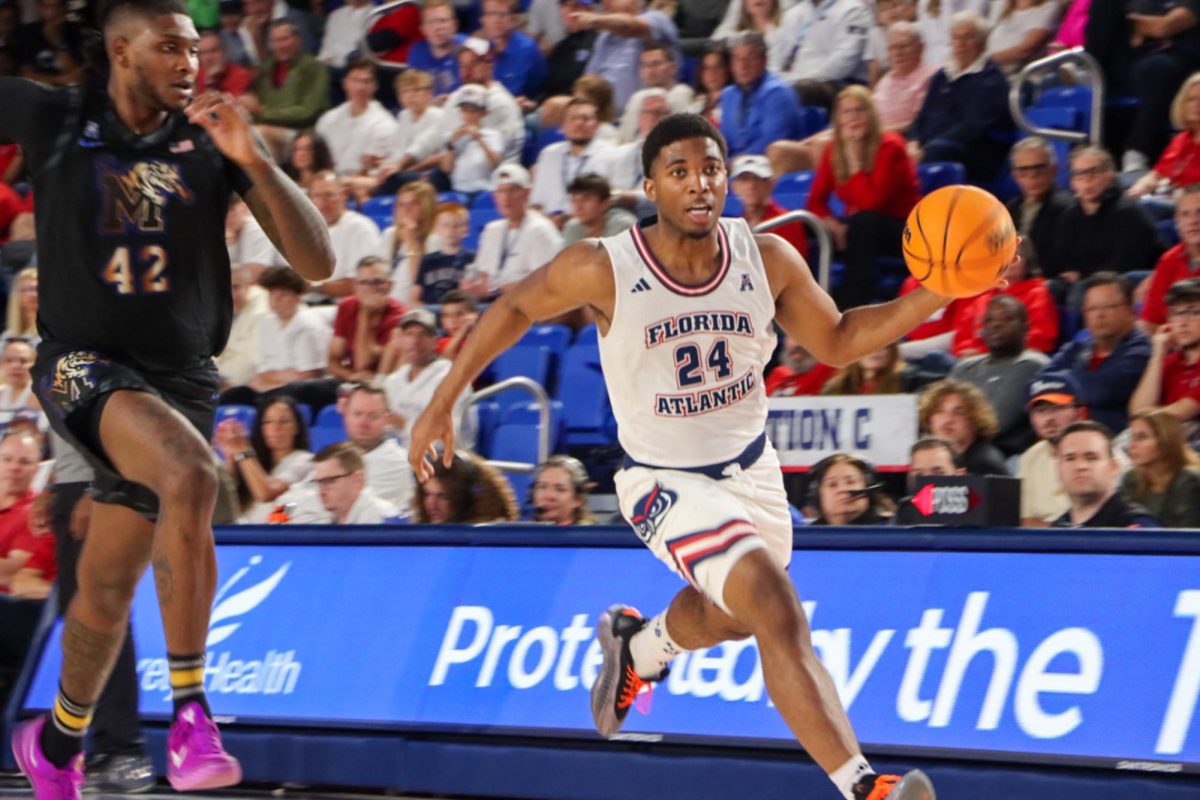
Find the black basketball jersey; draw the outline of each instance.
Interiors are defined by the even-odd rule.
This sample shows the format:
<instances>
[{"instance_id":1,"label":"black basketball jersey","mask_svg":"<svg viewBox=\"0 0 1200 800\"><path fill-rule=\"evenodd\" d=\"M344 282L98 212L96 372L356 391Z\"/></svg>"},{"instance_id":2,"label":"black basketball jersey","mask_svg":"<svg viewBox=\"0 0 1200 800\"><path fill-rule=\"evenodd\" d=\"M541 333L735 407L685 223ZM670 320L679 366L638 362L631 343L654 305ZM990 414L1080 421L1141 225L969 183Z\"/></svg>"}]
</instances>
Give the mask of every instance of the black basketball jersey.
<instances>
[{"instance_id":1,"label":"black basketball jersey","mask_svg":"<svg viewBox=\"0 0 1200 800\"><path fill-rule=\"evenodd\" d=\"M17 142L23 149L34 189L39 275L38 329L47 350L88 349L155 371L191 367L223 350L232 320L230 266L225 241L225 218L232 191L245 194L250 184L245 173L219 153L206 133L179 113L171 115L163 126L146 136L133 135L115 115L103 86L51 89L22 79L0 78L0 142Z\"/></svg>"}]
</instances>

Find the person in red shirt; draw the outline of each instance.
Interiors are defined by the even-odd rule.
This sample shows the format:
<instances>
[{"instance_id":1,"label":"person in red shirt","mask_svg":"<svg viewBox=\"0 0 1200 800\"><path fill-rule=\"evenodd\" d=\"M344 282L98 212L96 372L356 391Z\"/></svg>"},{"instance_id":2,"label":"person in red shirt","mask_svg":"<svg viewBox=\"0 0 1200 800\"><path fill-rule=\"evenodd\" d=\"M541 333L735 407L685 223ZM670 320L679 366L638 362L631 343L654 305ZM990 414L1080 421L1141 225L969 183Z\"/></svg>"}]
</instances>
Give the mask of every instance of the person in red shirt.
<instances>
[{"instance_id":1,"label":"person in red shirt","mask_svg":"<svg viewBox=\"0 0 1200 800\"><path fill-rule=\"evenodd\" d=\"M201 32L198 48L199 69L196 77L197 91L215 90L237 98L249 92L255 77L255 70L232 62L228 58L224 44L218 31L213 30Z\"/></svg>"},{"instance_id":2,"label":"person in red shirt","mask_svg":"<svg viewBox=\"0 0 1200 800\"><path fill-rule=\"evenodd\" d=\"M1200 417L1200 278L1190 278L1174 284L1166 293L1167 323L1159 327L1152 337L1152 351L1144 373L1129 402L1130 414L1161 406L1168 412L1185 422Z\"/></svg>"},{"instance_id":3,"label":"person in red shirt","mask_svg":"<svg viewBox=\"0 0 1200 800\"><path fill-rule=\"evenodd\" d=\"M40 548L39 539L30 528L30 511L36 493L31 488L39 466L42 443L37 435L23 427L6 434L0 441L0 594L8 594L10 581Z\"/></svg>"},{"instance_id":4,"label":"person in red shirt","mask_svg":"<svg viewBox=\"0 0 1200 800\"><path fill-rule=\"evenodd\" d=\"M837 371L832 367L819 363L813 355L789 336L785 336L781 364L770 371L766 379L766 389L768 396L808 396L820 394L824 385Z\"/></svg>"},{"instance_id":5,"label":"person in red shirt","mask_svg":"<svg viewBox=\"0 0 1200 800\"><path fill-rule=\"evenodd\" d=\"M1173 127L1180 131L1169 143L1152 169L1135 182L1128 191L1129 196L1140 197L1160 190L1161 185L1165 180L1170 189L1185 187L1200 181L1200 73L1193 73L1183 84L1176 94L1171 107L1170 120Z\"/></svg>"},{"instance_id":6,"label":"person in red shirt","mask_svg":"<svg viewBox=\"0 0 1200 800\"><path fill-rule=\"evenodd\" d=\"M1138 325L1146 334L1153 334L1157 328L1167 321L1167 309L1164 299L1169 288L1181 280L1200 276L1200 184L1192 184L1183 189L1176 199L1175 212L1175 224L1181 239L1180 243L1165 252L1159 259L1150 278Z\"/></svg>"},{"instance_id":7,"label":"person in red shirt","mask_svg":"<svg viewBox=\"0 0 1200 800\"><path fill-rule=\"evenodd\" d=\"M990 300L999 293L1013 296L1026 307L1028 322L1026 347L1051 354L1057 346L1059 333L1059 316L1057 307L1045 281L1041 276L1038 256L1031 240L1021 240L1016 257L1005 274L1010 286L1002 290L990 290L968 301L965 308L957 317L950 351L956 358L987 353L987 348L982 339L983 320Z\"/></svg>"},{"instance_id":8,"label":"person in red shirt","mask_svg":"<svg viewBox=\"0 0 1200 800\"><path fill-rule=\"evenodd\" d=\"M919 199L919 181L903 135L884 131L869 91L866 87L855 85L842 89L836 100L832 124L834 140L824 149L814 180L808 205L809 209L824 220L832 236L835 250L842 254L845 268L840 287L833 295L841 308L865 305L873 299L876 263L879 256L901 256L901 238L906 218ZM844 208L836 215L830 205L831 195L835 195Z\"/></svg>"},{"instance_id":9,"label":"person in red shirt","mask_svg":"<svg viewBox=\"0 0 1200 800\"><path fill-rule=\"evenodd\" d=\"M384 350L399 320L406 310L400 302L389 296L392 286L387 262L379 257L368 257L361 260L357 266L354 284L354 295L341 301L338 305L330 348L328 371L338 381L370 381L378 371Z\"/></svg>"},{"instance_id":10,"label":"person in red shirt","mask_svg":"<svg viewBox=\"0 0 1200 800\"><path fill-rule=\"evenodd\" d=\"M752 228L762 223L784 214L788 211L771 197L775 184L773 169L768 159L761 155L742 155L733 159L729 175L734 193L743 204L743 217ZM803 223L796 221L779 226L769 231L789 242L802 256L807 258L807 242Z\"/></svg>"},{"instance_id":11,"label":"person in red shirt","mask_svg":"<svg viewBox=\"0 0 1200 800\"><path fill-rule=\"evenodd\" d=\"M931 355L935 356L931 363L926 361L928 367L935 369L939 366L947 373L953 365L953 359L948 356L959 322L972 305L973 298L956 298L943 308L936 311L925 321L912 330L901 344L901 355L908 362L913 362ZM903 296L917 289L921 285L911 274L900 287L899 296Z\"/></svg>"}]
</instances>

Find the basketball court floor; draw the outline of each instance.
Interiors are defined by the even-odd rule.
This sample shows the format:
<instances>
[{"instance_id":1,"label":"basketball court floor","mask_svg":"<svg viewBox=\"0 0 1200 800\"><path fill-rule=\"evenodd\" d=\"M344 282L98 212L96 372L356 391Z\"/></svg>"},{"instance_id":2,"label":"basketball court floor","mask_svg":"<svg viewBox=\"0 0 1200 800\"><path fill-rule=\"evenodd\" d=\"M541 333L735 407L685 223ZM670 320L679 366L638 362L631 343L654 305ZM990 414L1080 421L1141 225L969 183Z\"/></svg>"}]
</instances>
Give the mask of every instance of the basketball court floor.
<instances>
[{"instance_id":1,"label":"basketball court floor","mask_svg":"<svg viewBox=\"0 0 1200 800\"><path fill-rule=\"evenodd\" d=\"M174 793L164 782L153 792L129 795L111 794L84 794L85 798L97 800L130 800L137 798L144 800L231 800L377 800L382 797L391 800L432 800L428 795L417 796L388 793L359 793L355 792L341 793L313 792L302 787L257 787L251 790L243 789L206 794L191 793L183 794ZM26 782L10 774L0 775L0 798L16 800L30 800L33 796ZM466 800L466 798L453 798L438 795L437 800Z\"/></svg>"}]
</instances>

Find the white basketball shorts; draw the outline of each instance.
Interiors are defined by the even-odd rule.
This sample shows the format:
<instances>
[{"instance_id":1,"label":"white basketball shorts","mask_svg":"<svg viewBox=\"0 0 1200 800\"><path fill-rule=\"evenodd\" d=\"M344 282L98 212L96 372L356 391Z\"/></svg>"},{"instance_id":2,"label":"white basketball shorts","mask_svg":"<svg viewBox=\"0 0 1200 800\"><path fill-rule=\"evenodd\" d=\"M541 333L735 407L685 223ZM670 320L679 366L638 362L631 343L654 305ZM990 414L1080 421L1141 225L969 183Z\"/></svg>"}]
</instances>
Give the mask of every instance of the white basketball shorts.
<instances>
[{"instance_id":1,"label":"white basketball shorts","mask_svg":"<svg viewBox=\"0 0 1200 800\"><path fill-rule=\"evenodd\" d=\"M617 472L614 480L621 512L638 535L660 560L724 611L731 613L724 600L724 585L735 563L748 552L765 547L785 569L790 562L792 547L792 523L778 458L768 442L761 457L748 470L732 464L726 471L727 477L716 480L699 473L635 466Z\"/></svg>"}]
</instances>

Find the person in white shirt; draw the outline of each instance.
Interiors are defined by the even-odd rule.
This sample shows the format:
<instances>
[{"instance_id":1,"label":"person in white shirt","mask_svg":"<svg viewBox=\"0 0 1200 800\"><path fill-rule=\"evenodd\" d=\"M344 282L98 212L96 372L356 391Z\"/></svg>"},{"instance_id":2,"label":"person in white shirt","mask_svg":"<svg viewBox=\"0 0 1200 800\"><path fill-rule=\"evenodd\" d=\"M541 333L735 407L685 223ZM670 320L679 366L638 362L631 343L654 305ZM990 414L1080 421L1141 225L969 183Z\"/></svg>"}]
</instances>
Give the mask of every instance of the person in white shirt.
<instances>
[{"instance_id":1,"label":"person in white shirt","mask_svg":"<svg viewBox=\"0 0 1200 800\"><path fill-rule=\"evenodd\" d=\"M313 481L317 487L321 504L330 517L329 522L340 525L361 524L378 524L400 520L403 516L399 507L379 496L367 485L366 468L361 450L352 443L344 442L328 446L314 456Z\"/></svg>"},{"instance_id":2,"label":"person in white shirt","mask_svg":"<svg viewBox=\"0 0 1200 800\"><path fill-rule=\"evenodd\" d=\"M462 124L450 134L440 158L439 168L449 176L452 189L472 196L487 189L490 184L491 173L499 164L503 150L503 138L500 132L486 127L483 122L486 114L487 92L483 86L467 85L455 94L457 107Z\"/></svg>"},{"instance_id":3,"label":"person in white shirt","mask_svg":"<svg viewBox=\"0 0 1200 800\"><path fill-rule=\"evenodd\" d=\"M322 114L314 128L328 143L334 162L334 168L339 175L350 175L370 170L379 166L393 150L397 127L395 119L374 97L378 87L375 65L365 59L356 58L348 65L342 81L342 86L347 98L346 102Z\"/></svg>"},{"instance_id":4,"label":"person in white shirt","mask_svg":"<svg viewBox=\"0 0 1200 800\"><path fill-rule=\"evenodd\" d=\"M566 105L562 129L566 140L551 144L540 152L534 170L534 180L529 202L545 214L561 228L569 217L569 199L566 188L580 175L590 172L589 163L594 161L602 146L594 139L599 122L597 109L593 102L581 97L573 97Z\"/></svg>"},{"instance_id":5,"label":"person in white shirt","mask_svg":"<svg viewBox=\"0 0 1200 800\"><path fill-rule=\"evenodd\" d=\"M255 404L259 394L279 389L291 383L320 376L327 362L329 343L332 333L330 325L324 321L319 313L303 306L301 298L307 287L306 281L289 267L270 267L263 271L258 284L267 291L270 311L259 323L257 348L259 357L257 374L246 385L234 387L221 394L221 404Z\"/></svg>"},{"instance_id":6,"label":"person in white shirt","mask_svg":"<svg viewBox=\"0 0 1200 800\"><path fill-rule=\"evenodd\" d=\"M614 204L634 210L637 215L654 213L652 204L647 200L643 188L643 178L642 149L645 138L658 122L671 113L667 91L660 88L643 90L638 116L638 137L632 142L602 149L589 169L607 180L612 191Z\"/></svg>"},{"instance_id":7,"label":"person in white shirt","mask_svg":"<svg viewBox=\"0 0 1200 800\"><path fill-rule=\"evenodd\" d=\"M287 266L286 260L270 240L258 221L250 212L244 201L235 196L230 205L226 222L226 240L231 264L243 264L249 266L256 281L263 268L270 266Z\"/></svg>"},{"instance_id":8,"label":"person in white shirt","mask_svg":"<svg viewBox=\"0 0 1200 800\"><path fill-rule=\"evenodd\" d=\"M252 432L247 433L243 424L235 418L228 418L218 424L213 442L224 463L224 468L230 472L236 482L239 505L242 511L239 521L243 523L265 524L279 497L293 486L306 479L311 471L313 457L310 451L308 430L294 400L286 396L277 396L264 404L255 421Z\"/></svg>"},{"instance_id":9,"label":"person in white shirt","mask_svg":"<svg viewBox=\"0 0 1200 800\"><path fill-rule=\"evenodd\" d=\"M407 445L409 428L432 398L434 391L451 368L451 361L440 358L437 353L437 327L433 312L417 307L402 317L395 335L402 358L402 366L382 381L391 415L391 425L399 432L401 443ZM474 442L474 427L468 413L468 405L471 393L467 388L455 403L456 437L457 447L473 450Z\"/></svg>"},{"instance_id":10,"label":"person in white shirt","mask_svg":"<svg viewBox=\"0 0 1200 800\"><path fill-rule=\"evenodd\" d=\"M366 473L366 484L379 496L400 508L408 508L415 490L415 481L407 460L407 452L388 431L389 417L386 396L381 387L361 384L354 388L346 399L344 409L344 421L349 441L362 450Z\"/></svg>"},{"instance_id":11,"label":"person in white shirt","mask_svg":"<svg viewBox=\"0 0 1200 800\"><path fill-rule=\"evenodd\" d=\"M347 59L351 52L357 50L366 26L366 20L372 9L371 0L346 0L345 4L335 10L326 18L321 46L317 56L318 60L331 67L340 68L346 65Z\"/></svg>"},{"instance_id":12,"label":"person in white shirt","mask_svg":"<svg viewBox=\"0 0 1200 800\"><path fill-rule=\"evenodd\" d=\"M261 322L267 314L267 293L254 283L250 268L243 264L234 264L231 269L231 287L233 315L230 331L224 350L215 359L223 389L248 383L258 373L258 330Z\"/></svg>"},{"instance_id":13,"label":"person in white shirt","mask_svg":"<svg viewBox=\"0 0 1200 800\"><path fill-rule=\"evenodd\" d=\"M483 119L483 126L500 132L504 140L503 162L515 164L519 162L525 139L525 120L517 101L504 85L494 79L494 57L491 43L485 39L474 37L466 39L457 49L460 76L463 84L448 97L444 105L445 112L440 128L421 134L407 150L397 166L402 171L422 171L436 166L445 142L463 123L458 107L459 96L467 86L474 84L486 88L486 114Z\"/></svg>"},{"instance_id":14,"label":"person in white shirt","mask_svg":"<svg viewBox=\"0 0 1200 800\"><path fill-rule=\"evenodd\" d=\"M395 79L395 87L403 109L396 116L397 125L391 153L392 163L397 164L410 147L415 143L420 136L439 129L445 113L444 109L433 103L434 94L433 79L430 73L411 69L403 72Z\"/></svg>"},{"instance_id":15,"label":"person in white shirt","mask_svg":"<svg viewBox=\"0 0 1200 800\"><path fill-rule=\"evenodd\" d=\"M796 43L781 26L782 15L787 6L782 6L778 0L748 0L745 4L737 0L729 6L740 5L740 12L733 18L727 17L712 34L711 40L723 40L728 39L743 31L753 31L762 35L767 45L767 70L776 74L781 73L785 63L794 50Z\"/></svg>"},{"instance_id":16,"label":"person in white shirt","mask_svg":"<svg viewBox=\"0 0 1200 800\"><path fill-rule=\"evenodd\" d=\"M314 176L309 191L309 196L328 226L336 260L334 271L331 277L314 288L325 296L342 297L352 294L355 269L363 258L380 254L382 250L382 243L379 229L371 219L346 207L347 190L338 175L327 171Z\"/></svg>"},{"instance_id":17,"label":"person in white shirt","mask_svg":"<svg viewBox=\"0 0 1200 800\"><path fill-rule=\"evenodd\" d=\"M0 386L0 431L5 430L16 417L23 417L35 422L38 430L45 434L49 427L48 421L37 398L32 391L32 380L30 371L36 359L36 349L27 339L11 338L4 342L0 354L3 382Z\"/></svg>"},{"instance_id":18,"label":"person in white shirt","mask_svg":"<svg viewBox=\"0 0 1200 800\"><path fill-rule=\"evenodd\" d=\"M619 143L628 143L638 138L639 132L638 117L642 102L648 91L661 88L667 92L668 103L673 113L683 113L688 111L694 99L695 91L691 86L678 82L678 64L675 50L668 44L658 41L648 41L643 45L639 60L639 73L643 88L633 93L626 104L619 123L618 136Z\"/></svg>"},{"instance_id":19,"label":"person in white shirt","mask_svg":"<svg viewBox=\"0 0 1200 800\"><path fill-rule=\"evenodd\" d=\"M502 218L489 223L483 229L473 271L460 287L478 297L483 297L526 276L553 258L562 248L562 237L557 227L541 213L528 207L531 182L529 174L522 166L505 164L493 173L493 198Z\"/></svg>"},{"instance_id":20,"label":"person in white shirt","mask_svg":"<svg viewBox=\"0 0 1200 800\"><path fill-rule=\"evenodd\" d=\"M849 83L865 83L868 75L865 53L869 32L874 24L873 14L863 0L804 0L784 14L781 26L787 39L794 43L793 52L785 61L780 77L789 82L794 82L803 104L831 108L837 93Z\"/></svg>"},{"instance_id":21,"label":"person in white shirt","mask_svg":"<svg viewBox=\"0 0 1200 800\"><path fill-rule=\"evenodd\" d=\"M1053 0L1007 0L989 33L987 41L986 55L997 64L1007 76L1012 76L1029 62L1044 54L1046 47L1055 34L1063 8Z\"/></svg>"}]
</instances>

